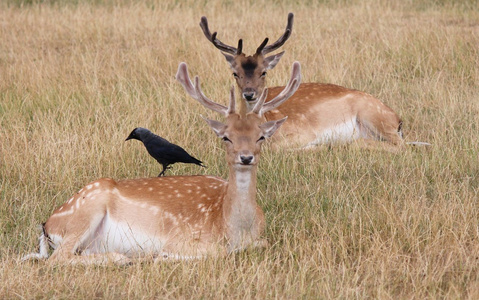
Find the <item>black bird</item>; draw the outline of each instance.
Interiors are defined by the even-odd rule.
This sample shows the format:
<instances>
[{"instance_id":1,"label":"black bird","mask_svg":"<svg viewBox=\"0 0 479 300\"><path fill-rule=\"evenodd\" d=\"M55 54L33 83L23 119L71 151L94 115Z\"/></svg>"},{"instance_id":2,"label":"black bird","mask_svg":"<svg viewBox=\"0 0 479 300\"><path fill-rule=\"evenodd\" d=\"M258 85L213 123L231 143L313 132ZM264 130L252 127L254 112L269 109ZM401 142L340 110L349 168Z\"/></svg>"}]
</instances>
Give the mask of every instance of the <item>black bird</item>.
<instances>
[{"instance_id":1,"label":"black bird","mask_svg":"<svg viewBox=\"0 0 479 300\"><path fill-rule=\"evenodd\" d=\"M171 143L165 139L153 133L149 130L145 128L138 127L132 131L125 141L132 139L136 139L142 141L148 152L155 159L163 166L163 170L158 176L163 176L166 170L172 168L168 166L178 162L187 163L192 163L200 166L205 167L200 160L197 159L188 154L184 149L177 145Z\"/></svg>"}]
</instances>

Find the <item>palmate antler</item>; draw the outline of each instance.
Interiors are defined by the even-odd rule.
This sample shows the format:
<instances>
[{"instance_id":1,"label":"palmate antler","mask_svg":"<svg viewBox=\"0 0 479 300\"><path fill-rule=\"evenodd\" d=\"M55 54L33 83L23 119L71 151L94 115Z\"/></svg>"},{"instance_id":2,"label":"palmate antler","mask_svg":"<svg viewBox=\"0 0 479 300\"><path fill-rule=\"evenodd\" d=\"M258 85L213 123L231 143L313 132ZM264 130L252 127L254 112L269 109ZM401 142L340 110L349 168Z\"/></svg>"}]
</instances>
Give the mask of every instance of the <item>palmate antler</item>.
<instances>
[{"instance_id":1,"label":"palmate antler","mask_svg":"<svg viewBox=\"0 0 479 300\"><path fill-rule=\"evenodd\" d=\"M182 62L179 65L176 78L182 85L187 93L193 98L199 102L204 106L225 116L235 112L235 100L234 85L231 89L230 96L230 102L228 107L217 103L207 98L201 90L198 76L195 77L195 84L193 84L189 76L186 63ZM295 93L300 84L301 78L301 68L299 62L294 62L292 68L292 72L290 80L281 93L269 102L265 103L264 102L267 96L267 89L264 90L253 110L253 112L261 116L266 112L272 110L280 105Z\"/></svg>"},{"instance_id":2,"label":"palmate antler","mask_svg":"<svg viewBox=\"0 0 479 300\"><path fill-rule=\"evenodd\" d=\"M217 37L217 32L211 33L209 29L207 19L204 15L201 19L200 25L206 38L217 48L221 51L234 55L240 55L242 52L242 38L238 42L238 48L222 43ZM268 46L266 46L269 40L267 37L257 49L256 54L262 54L264 55L273 51L274 51L280 47L288 40L291 35L293 24L294 14L289 12L287 25L285 31L281 37L275 42Z\"/></svg>"}]
</instances>

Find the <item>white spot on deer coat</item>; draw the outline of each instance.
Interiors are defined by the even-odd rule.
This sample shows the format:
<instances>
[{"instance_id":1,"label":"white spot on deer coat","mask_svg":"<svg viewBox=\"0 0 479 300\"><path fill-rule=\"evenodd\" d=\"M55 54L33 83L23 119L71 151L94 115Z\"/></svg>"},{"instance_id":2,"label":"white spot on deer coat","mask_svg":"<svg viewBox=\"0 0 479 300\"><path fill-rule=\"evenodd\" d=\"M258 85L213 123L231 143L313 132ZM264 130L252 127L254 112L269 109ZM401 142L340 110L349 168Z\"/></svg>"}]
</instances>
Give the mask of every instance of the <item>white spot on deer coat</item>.
<instances>
[{"instance_id":1,"label":"white spot on deer coat","mask_svg":"<svg viewBox=\"0 0 479 300\"><path fill-rule=\"evenodd\" d=\"M73 206L71 206L69 210L61 212L56 213L51 216L52 217L60 217L64 216L71 215L75 212L75 207Z\"/></svg>"},{"instance_id":2,"label":"white spot on deer coat","mask_svg":"<svg viewBox=\"0 0 479 300\"><path fill-rule=\"evenodd\" d=\"M154 215L157 215L159 211L159 208L158 208L154 206L150 206L149 209L149 210L153 212Z\"/></svg>"}]
</instances>

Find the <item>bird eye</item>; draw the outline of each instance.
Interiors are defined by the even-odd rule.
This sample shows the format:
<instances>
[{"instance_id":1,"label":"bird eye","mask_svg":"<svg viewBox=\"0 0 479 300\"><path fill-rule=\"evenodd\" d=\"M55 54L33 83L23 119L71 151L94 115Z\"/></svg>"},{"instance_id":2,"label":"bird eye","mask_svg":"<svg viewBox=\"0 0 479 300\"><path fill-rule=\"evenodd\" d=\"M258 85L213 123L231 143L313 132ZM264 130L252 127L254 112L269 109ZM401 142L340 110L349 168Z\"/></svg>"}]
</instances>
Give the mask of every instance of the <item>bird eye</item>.
<instances>
[{"instance_id":1,"label":"bird eye","mask_svg":"<svg viewBox=\"0 0 479 300\"><path fill-rule=\"evenodd\" d=\"M257 141L258 142L266 140L265 139L264 135L263 137L262 135Z\"/></svg>"},{"instance_id":2,"label":"bird eye","mask_svg":"<svg viewBox=\"0 0 479 300\"><path fill-rule=\"evenodd\" d=\"M226 137L223 137L222 140L226 142L230 142L231 144L231 140Z\"/></svg>"},{"instance_id":3,"label":"bird eye","mask_svg":"<svg viewBox=\"0 0 479 300\"><path fill-rule=\"evenodd\" d=\"M238 74L234 72L233 75L235 78L238 78Z\"/></svg>"}]
</instances>

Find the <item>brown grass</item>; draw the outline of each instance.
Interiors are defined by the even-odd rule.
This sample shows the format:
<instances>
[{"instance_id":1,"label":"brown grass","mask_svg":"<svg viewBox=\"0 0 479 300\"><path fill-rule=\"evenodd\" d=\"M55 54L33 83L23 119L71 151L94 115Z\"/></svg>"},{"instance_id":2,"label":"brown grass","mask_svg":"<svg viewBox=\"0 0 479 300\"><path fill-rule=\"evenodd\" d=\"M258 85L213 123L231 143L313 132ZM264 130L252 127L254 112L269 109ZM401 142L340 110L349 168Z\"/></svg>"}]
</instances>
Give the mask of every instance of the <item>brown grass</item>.
<instances>
[{"instance_id":1,"label":"brown grass","mask_svg":"<svg viewBox=\"0 0 479 300\"><path fill-rule=\"evenodd\" d=\"M0 5L0 298L420 298L477 298L479 294L479 160L478 156L479 96L479 15L477 1L413 1L404 3L378 0L358 1L288 1L172 1L167 3L124 1L34 1L25 4L11 0ZM399 154L362 150L351 145L305 152L264 151L258 179L259 200L267 219L266 237L272 246L263 251L249 251L224 258L159 264L144 263L125 267L50 266L44 263L18 263L18 257L37 248L36 225L46 220L52 211L86 183L99 177L128 178L155 176L160 168L147 154L140 143L123 141L134 127L143 126L183 146L209 166L206 170L187 165L175 165L172 174L227 174L222 147L201 119L200 114L220 119L187 97L174 77L179 61L187 61L192 75L200 75L205 94L218 101L226 101L233 80L224 58L204 37L198 25L201 15L208 15L211 29L217 30L222 41L234 45L241 36L245 41L245 52L252 53L265 37L278 38L284 28L288 11L296 12L292 38L283 47L287 52L275 70L269 72L270 85L285 84L293 60L302 62L304 81L330 82L366 91L385 101L402 116L407 140L428 141L434 145L427 151L411 148Z\"/></svg>"}]
</instances>

